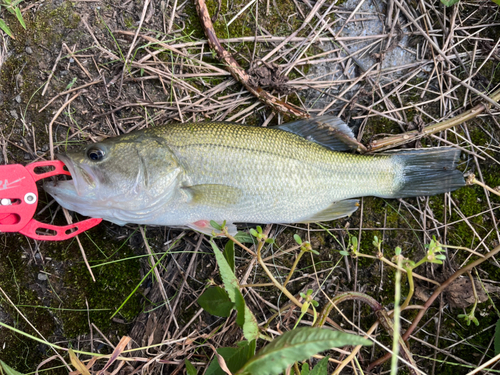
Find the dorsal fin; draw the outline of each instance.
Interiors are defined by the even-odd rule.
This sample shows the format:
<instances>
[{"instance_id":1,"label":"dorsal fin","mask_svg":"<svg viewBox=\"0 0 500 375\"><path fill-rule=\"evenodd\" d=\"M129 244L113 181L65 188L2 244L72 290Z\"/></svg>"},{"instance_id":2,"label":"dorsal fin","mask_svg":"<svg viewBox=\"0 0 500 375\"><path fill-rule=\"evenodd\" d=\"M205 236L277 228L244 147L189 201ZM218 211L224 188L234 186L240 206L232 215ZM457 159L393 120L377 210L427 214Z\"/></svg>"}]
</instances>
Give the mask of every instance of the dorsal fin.
<instances>
[{"instance_id":1,"label":"dorsal fin","mask_svg":"<svg viewBox=\"0 0 500 375\"><path fill-rule=\"evenodd\" d=\"M335 151L343 151L356 150L364 147L356 139L352 131L345 122L336 116L326 115L313 118L301 120L280 125L275 128L290 132Z\"/></svg>"}]
</instances>

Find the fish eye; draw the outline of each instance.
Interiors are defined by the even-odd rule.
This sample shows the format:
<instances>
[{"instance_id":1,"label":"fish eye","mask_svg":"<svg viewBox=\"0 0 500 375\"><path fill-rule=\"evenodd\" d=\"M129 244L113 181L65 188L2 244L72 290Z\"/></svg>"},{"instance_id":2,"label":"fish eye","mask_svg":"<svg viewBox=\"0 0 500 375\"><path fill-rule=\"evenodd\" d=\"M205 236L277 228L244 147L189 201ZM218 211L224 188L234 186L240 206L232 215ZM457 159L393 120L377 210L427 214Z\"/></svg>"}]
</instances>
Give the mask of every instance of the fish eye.
<instances>
[{"instance_id":1,"label":"fish eye","mask_svg":"<svg viewBox=\"0 0 500 375\"><path fill-rule=\"evenodd\" d=\"M91 148L87 150L87 156L90 160L95 161L100 161L104 158L105 154L104 151L98 148L94 147Z\"/></svg>"}]
</instances>

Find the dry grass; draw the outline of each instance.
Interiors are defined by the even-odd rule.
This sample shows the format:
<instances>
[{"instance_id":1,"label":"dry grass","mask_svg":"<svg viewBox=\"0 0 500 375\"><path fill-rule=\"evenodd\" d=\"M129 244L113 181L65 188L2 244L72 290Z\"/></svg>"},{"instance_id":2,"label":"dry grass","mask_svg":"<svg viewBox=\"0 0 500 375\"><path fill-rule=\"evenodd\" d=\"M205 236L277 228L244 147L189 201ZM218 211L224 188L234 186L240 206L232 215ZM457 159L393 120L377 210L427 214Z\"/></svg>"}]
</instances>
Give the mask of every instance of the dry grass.
<instances>
[{"instance_id":1,"label":"dry grass","mask_svg":"<svg viewBox=\"0 0 500 375\"><path fill-rule=\"evenodd\" d=\"M220 37L220 42L243 67L274 62L289 78L287 94L271 93L284 102L289 101L311 116L334 112L359 127L358 140L368 146L383 137L417 129L410 145L453 145L463 150L462 170L473 172L483 187L465 187L474 193L446 194L442 200L425 198L395 201L381 207L374 199L366 199L352 219L329 223L327 230L316 226L272 226L270 234L279 245L266 247L263 260L279 282L284 283L297 252L292 233L298 233L320 252L320 256L305 256L286 287L296 298L308 289L313 289L322 307L339 292L352 291L370 294L387 309L392 309L394 269L379 261L339 256L339 250L348 249L349 238L356 237L363 253L372 254L371 242L375 233L384 240L383 251L389 259L395 246L402 246L404 254L417 261L434 235L449 246L444 266L426 264L414 272L431 281L418 281L418 288L431 294L437 285L475 259L487 254L499 244L498 217L499 199L487 189L500 185L498 104L488 96L499 88L500 37L497 5L492 2L463 1L451 8L423 0L413 3L391 0L368 13L363 6L368 0L342 6L325 2L293 1L294 14L279 14L295 30L287 35L272 35L258 20L274 3L256 2L234 21L251 30L251 35ZM265 126L286 121L242 87L213 56L198 27L189 35L193 11L186 2L144 1L141 12L134 15L143 28L125 32L117 23L108 34L102 23L114 18L103 10L103 21L93 14L82 18L80 26L87 39L78 46L62 45L60 54L52 60L38 112L52 119L46 127L48 148L42 147L46 140L23 114L18 114L15 127L2 128L1 143L4 163L24 162L19 155L28 155L31 161L52 157L71 143L93 141L166 122L221 120ZM152 282L145 292L145 309L134 322L127 348L107 369L110 373L185 374L185 359L203 370L213 357L213 347L233 346L243 337L233 315L227 319L209 316L195 302L211 279L220 282L206 237L184 232L156 237L181 251L158 262L164 249L151 247L141 227L148 259L143 265L146 273L154 263ZM438 374L451 370L465 374L493 358L493 324L497 319L499 265L494 257L471 274L480 282L458 293L474 293L481 303L476 315L482 325L476 329L457 319L458 314L471 309L470 302L459 306L443 293L424 315L408 342L415 361L414 373ZM236 267L247 303L269 337L293 328L301 310L278 292L249 253L237 251ZM338 373L366 373L366 367L388 351L392 340L376 325L374 315L358 302L341 304L326 320L325 325L372 337L378 344L371 349L362 349L354 360L347 349L331 351L331 371ZM449 120L480 104L482 109L471 119L423 139L423 127ZM84 348L104 347L111 353L117 340L109 338L89 321L89 334L76 341ZM56 92L53 75L72 59L71 72L79 78L76 86ZM344 29L375 20L382 22L381 32L366 36L349 35ZM410 326L423 302L414 299L402 317L402 334ZM398 48L415 57L403 66L388 65L385 59ZM218 15L229 21L241 10L242 2L229 0ZM307 315L299 324L312 325L312 318ZM23 135L13 131L17 125ZM276 9L268 11L276 18Z\"/></svg>"}]
</instances>

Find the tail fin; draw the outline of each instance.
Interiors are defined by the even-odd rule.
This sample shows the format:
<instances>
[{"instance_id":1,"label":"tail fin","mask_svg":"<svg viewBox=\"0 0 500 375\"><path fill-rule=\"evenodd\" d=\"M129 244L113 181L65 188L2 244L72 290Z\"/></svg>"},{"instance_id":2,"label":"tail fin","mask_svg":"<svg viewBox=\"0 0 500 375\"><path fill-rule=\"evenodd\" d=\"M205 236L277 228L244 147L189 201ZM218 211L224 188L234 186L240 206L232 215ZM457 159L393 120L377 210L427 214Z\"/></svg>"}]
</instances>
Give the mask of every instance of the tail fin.
<instances>
[{"instance_id":1,"label":"tail fin","mask_svg":"<svg viewBox=\"0 0 500 375\"><path fill-rule=\"evenodd\" d=\"M465 181L462 173L456 167L460 154L460 150L450 147L439 147L435 148L398 151L388 154L392 155L396 162L401 163L403 174L402 182L398 191L394 193L393 198L399 198L434 195L455 190L465 185Z\"/></svg>"}]
</instances>

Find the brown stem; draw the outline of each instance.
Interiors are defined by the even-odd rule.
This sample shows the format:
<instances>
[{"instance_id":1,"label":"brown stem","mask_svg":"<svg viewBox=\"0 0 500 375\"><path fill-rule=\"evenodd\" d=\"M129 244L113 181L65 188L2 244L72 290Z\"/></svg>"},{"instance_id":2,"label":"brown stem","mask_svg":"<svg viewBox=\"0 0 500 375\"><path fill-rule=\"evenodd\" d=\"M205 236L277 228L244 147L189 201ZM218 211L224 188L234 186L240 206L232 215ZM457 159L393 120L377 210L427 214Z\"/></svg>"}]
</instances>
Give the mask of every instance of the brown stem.
<instances>
[{"instance_id":1,"label":"brown stem","mask_svg":"<svg viewBox=\"0 0 500 375\"><path fill-rule=\"evenodd\" d=\"M250 77L232 56L221 44L217 37L207 8L204 0L196 0L196 7L199 17L210 47L215 51L218 57L225 65L235 79L244 85L246 89L254 95L260 100L275 110L283 114L303 118L310 118L311 116L304 110L294 105L282 101L260 88L250 84Z\"/></svg>"},{"instance_id":2,"label":"brown stem","mask_svg":"<svg viewBox=\"0 0 500 375\"><path fill-rule=\"evenodd\" d=\"M474 118L491 106L490 103L481 103L460 115L436 124L425 127L423 131L416 130L380 139L374 140L367 147L369 151L379 151L391 148L405 144L426 136L440 132ZM497 102L500 100L500 89L488 96L492 101Z\"/></svg>"},{"instance_id":3,"label":"brown stem","mask_svg":"<svg viewBox=\"0 0 500 375\"><path fill-rule=\"evenodd\" d=\"M424 305L422 310L420 310L412 324L405 333L402 337L406 341L413 332L420 321L428 309L439 295L456 279L463 274L470 271L472 268L476 267L488 259L500 252L500 246L498 246L483 257L473 262L461 269L456 272L448 279L438 287ZM382 364L391 357L391 353L387 353L387 354L375 361L370 364L367 371L371 371L373 368Z\"/></svg>"},{"instance_id":4,"label":"brown stem","mask_svg":"<svg viewBox=\"0 0 500 375\"><path fill-rule=\"evenodd\" d=\"M322 326L324 323L326 318L330 313L334 306L342 302L350 300L355 300L363 302L369 305L375 313L378 320L390 335L393 336L394 332L392 321L388 314L380 303L372 297L360 292L346 292L335 297L324 307L316 324L316 326ZM405 360L411 364L408 368L411 374L418 374L415 370L417 366L413 359L409 350L400 336L399 338L399 342L402 349L401 354Z\"/></svg>"}]
</instances>

